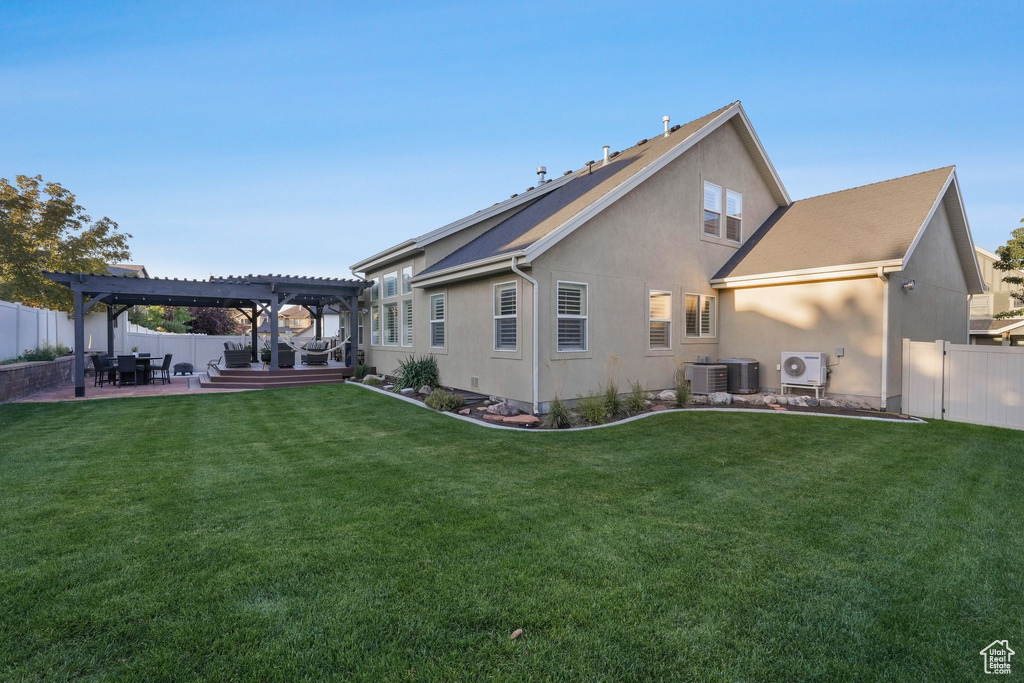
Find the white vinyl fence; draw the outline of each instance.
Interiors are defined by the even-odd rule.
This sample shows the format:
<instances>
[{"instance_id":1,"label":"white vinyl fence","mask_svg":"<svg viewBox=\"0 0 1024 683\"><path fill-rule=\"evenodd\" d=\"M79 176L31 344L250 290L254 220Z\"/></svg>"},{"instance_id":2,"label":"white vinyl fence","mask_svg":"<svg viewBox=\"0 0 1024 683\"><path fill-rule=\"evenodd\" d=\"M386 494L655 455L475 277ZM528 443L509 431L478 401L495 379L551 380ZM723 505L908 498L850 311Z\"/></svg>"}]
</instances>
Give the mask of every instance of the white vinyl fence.
<instances>
[{"instance_id":1,"label":"white vinyl fence","mask_svg":"<svg viewBox=\"0 0 1024 683\"><path fill-rule=\"evenodd\" d=\"M172 364L183 363L191 363L197 371L204 371L209 361L215 361L223 356L224 342L229 341L247 344L251 342L250 335L222 335L214 336L157 332L131 324L127 324L127 334L123 336L122 342L115 331L115 349L120 353L130 353L133 347L137 347L139 352L150 353L155 357L161 357L167 354L172 354Z\"/></svg>"},{"instance_id":2,"label":"white vinyl fence","mask_svg":"<svg viewBox=\"0 0 1024 683\"><path fill-rule=\"evenodd\" d=\"M984 425L1024 429L1024 349L1011 347L955 344L946 341L916 342L903 339L903 411L924 418L945 419Z\"/></svg>"},{"instance_id":3,"label":"white vinyl fence","mask_svg":"<svg viewBox=\"0 0 1024 683\"><path fill-rule=\"evenodd\" d=\"M33 350L48 343L54 345L62 343L71 349L74 345L74 322L67 312L35 308L16 303L0 301L0 361L16 357L28 350ZM86 350L105 350L106 342L106 314L89 314L85 316Z\"/></svg>"}]
</instances>

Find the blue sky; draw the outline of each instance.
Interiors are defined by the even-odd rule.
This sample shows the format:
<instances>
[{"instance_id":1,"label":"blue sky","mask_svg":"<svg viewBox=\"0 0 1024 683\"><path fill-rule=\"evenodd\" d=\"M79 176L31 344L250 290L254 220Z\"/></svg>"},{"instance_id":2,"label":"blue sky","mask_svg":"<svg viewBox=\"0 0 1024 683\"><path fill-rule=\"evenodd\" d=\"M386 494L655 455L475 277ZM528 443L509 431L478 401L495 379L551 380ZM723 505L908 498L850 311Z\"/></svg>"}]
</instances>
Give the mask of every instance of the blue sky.
<instances>
[{"instance_id":1,"label":"blue sky","mask_svg":"<svg viewBox=\"0 0 1024 683\"><path fill-rule=\"evenodd\" d=\"M74 3L0 2L0 177L38 173L71 189L93 216L108 215L133 235L133 259L160 276L196 277L254 271L347 277L351 262L477 210L532 185L540 163L556 174L599 156L604 143L618 149L659 131L664 113L680 124L740 98L794 199L956 163L976 243L991 249L1001 244L1024 215L1024 69L1019 37L1024 33L1024 3L844 3L825 9L822 4L548 2L536 3Z\"/></svg>"}]
</instances>

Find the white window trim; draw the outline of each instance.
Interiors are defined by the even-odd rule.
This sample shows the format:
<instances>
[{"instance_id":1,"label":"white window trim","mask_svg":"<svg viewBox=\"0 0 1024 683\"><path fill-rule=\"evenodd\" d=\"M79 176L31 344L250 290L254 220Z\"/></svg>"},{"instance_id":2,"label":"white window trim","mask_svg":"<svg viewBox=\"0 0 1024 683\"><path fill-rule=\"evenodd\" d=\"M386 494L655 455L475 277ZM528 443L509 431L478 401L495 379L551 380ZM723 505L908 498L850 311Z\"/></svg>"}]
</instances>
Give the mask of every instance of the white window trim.
<instances>
[{"instance_id":1,"label":"white window trim","mask_svg":"<svg viewBox=\"0 0 1024 683\"><path fill-rule=\"evenodd\" d=\"M445 349L447 345L447 316L448 310L446 292L441 292L429 295L428 301L429 329L429 342L430 348ZM443 331L444 341L443 345L439 346L434 345L433 327L435 323L441 323ZM435 297L441 297L443 302L443 317L439 319L434 319L434 307L432 302Z\"/></svg>"},{"instance_id":2,"label":"white window trim","mask_svg":"<svg viewBox=\"0 0 1024 683\"><path fill-rule=\"evenodd\" d=\"M647 335L648 339L648 350L653 351L664 351L671 350L673 345L672 338L673 317L672 300L673 293L669 290L649 289L647 300L648 318L647 323L648 331ZM668 322L668 332L667 336L668 342L668 346L663 348L656 348L651 346L650 341L651 322ZM651 295L656 293L669 295L669 318L665 319L660 318L656 319L651 317Z\"/></svg>"},{"instance_id":3,"label":"white window trim","mask_svg":"<svg viewBox=\"0 0 1024 683\"><path fill-rule=\"evenodd\" d=\"M396 347L400 345L401 337L400 305L396 302L389 302L380 304L381 311L380 326L381 346L388 347ZM395 309L395 322L396 336L394 342L387 342L387 323L386 310L393 306Z\"/></svg>"},{"instance_id":4,"label":"white window trim","mask_svg":"<svg viewBox=\"0 0 1024 683\"><path fill-rule=\"evenodd\" d=\"M399 296L400 284L398 277L398 271L393 271L382 276L380 287L380 297L382 300L395 298ZM395 293L391 295L386 295L385 284L388 278L394 278L395 284Z\"/></svg>"},{"instance_id":5,"label":"white window trim","mask_svg":"<svg viewBox=\"0 0 1024 683\"><path fill-rule=\"evenodd\" d=\"M743 197L742 193L726 188L724 197L725 201L725 223L723 233L723 238L728 241L738 243L742 243L743 237L743 232L742 207ZM739 197L741 206L739 215L733 215L728 213L729 199L729 193ZM739 234L738 238L734 240L728 237L728 220L730 217L735 218L739 221Z\"/></svg>"},{"instance_id":6,"label":"white window trim","mask_svg":"<svg viewBox=\"0 0 1024 683\"><path fill-rule=\"evenodd\" d=\"M685 292L683 302L683 340L710 339L717 338L717 328L718 316L717 295L698 294L691 292ZM686 328L686 298L692 296L698 298L697 317L697 330L698 334L695 336L688 336ZM702 334L702 314L704 299L715 299L715 312L713 322L713 329L710 334Z\"/></svg>"},{"instance_id":7,"label":"white window trim","mask_svg":"<svg viewBox=\"0 0 1024 683\"><path fill-rule=\"evenodd\" d=\"M555 295L556 299L555 304L556 322L555 329L555 351L560 354L569 353L584 353L588 352L590 339L589 332L589 283L584 282L556 280L556 284ZM582 286L586 295L585 302L585 310L588 312L584 315L574 315L558 313L557 305L558 290L562 284ZM584 320L584 335L583 333L584 344L582 349L560 349L558 342L558 328L557 321L560 319L580 319Z\"/></svg>"},{"instance_id":8,"label":"white window trim","mask_svg":"<svg viewBox=\"0 0 1024 683\"><path fill-rule=\"evenodd\" d=\"M415 326L415 313L412 299L403 299L400 303L400 316L401 320L400 329L400 336L401 346L405 348L410 348L414 346L415 336L414 330ZM411 324L407 322L404 309L408 303L413 320ZM406 329L407 325L409 334L409 343L406 343Z\"/></svg>"},{"instance_id":9,"label":"white window trim","mask_svg":"<svg viewBox=\"0 0 1024 683\"><path fill-rule=\"evenodd\" d=\"M382 336L383 312L381 309L382 304L378 304L371 307L370 314L370 346L381 346ZM374 329L374 311L376 308L376 314L377 328L375 333ZM373 339L376 333L376 341Z\"/></svg>"},{"instance_id":10,"label":"white window trim","mask_svg":"<svg viewBox=\"0 0 1024 683\"><path fill-rule=\"evenodd\" d=\"M400 280L399 287L401 295L411 294L412 292L411 278L413 277L413 266L404 266L400 272ZM404 277L407 270L408 272L408 278ZM405 289L407 285L409 289Z\"/></svg>"},{"instance_id":11,"label":"white window trim","mask_svg":"<svg viewBox=\"0 0 1024 683\"><path fill-rule=\"evenodd\" d=\"M708 238L723 239L723 219L724 215L722 203L725 198L725 190L722 186L704 179L702 186L701 216L700 227L701 235ZM719 198L719 205L716 212L706 207L706 185L718 188ZM710 211L718 214L718 234L707 233L705 229L705 212Z\"/></svg>"},{"instance_id":12,"label":"white window trim","mask_svg":"<svg viewBox=\"0 0 1024 683\"><path fill-rule=\"evenodd\" d=\"M492 287L492 308L493 312L492 335L492 351L499 353L513 353L518 351L518 334L519 290L517 281L505 281L507 282L495 283ZM496 321L502 319L516 319L516 345L511 348L498 348L497 341L498 343L497 326ZM516 313L512 315L500 315L497 311L497 291L499 287L503 287L509 285L513 285L515 293L515 303Z\"/></svg>"}]
</instances>

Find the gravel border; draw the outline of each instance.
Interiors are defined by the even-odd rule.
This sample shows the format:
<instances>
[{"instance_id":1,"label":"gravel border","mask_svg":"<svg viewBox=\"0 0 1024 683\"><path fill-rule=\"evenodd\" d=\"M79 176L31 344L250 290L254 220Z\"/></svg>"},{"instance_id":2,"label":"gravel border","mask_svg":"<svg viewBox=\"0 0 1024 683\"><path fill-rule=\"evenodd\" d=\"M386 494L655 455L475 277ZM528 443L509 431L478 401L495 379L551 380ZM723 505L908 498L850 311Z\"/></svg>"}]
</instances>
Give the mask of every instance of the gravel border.
<instances>
[{"instance_id":1,"label":"gravel border","mask_svg":"<svg viewBox=\"0 0 1024 683\"><path fill-rule=\"evenodd\" d=\"M443 415L487 428L517 432L548 433L562 433L592 430L613 427L642 419L664 414L690 412L721 412L809 416L827 418L849 419L904 424L928 424L925 420L916 417L902 418L892 418L868 416L847 415L823 412L774 410L745 408L711 408L707 407L695 408L668 409L648 412L601 425L593 425L563 429L554 429L508 426L491 423L450 412L439 413L420 401L393 392L351 381L344 384L356 386L404 401L435 413Z\"/></svg>"}]
</instances>

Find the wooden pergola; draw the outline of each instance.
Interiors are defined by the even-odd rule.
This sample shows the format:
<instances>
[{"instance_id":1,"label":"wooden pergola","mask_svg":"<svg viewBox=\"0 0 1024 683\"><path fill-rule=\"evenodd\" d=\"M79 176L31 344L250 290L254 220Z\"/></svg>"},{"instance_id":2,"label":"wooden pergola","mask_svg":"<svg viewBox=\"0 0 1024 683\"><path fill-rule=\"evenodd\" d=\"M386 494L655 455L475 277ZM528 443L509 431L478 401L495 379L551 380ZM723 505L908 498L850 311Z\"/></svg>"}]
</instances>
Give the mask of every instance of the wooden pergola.
<instances>
[{"instance_id":1,"label":"wooden pergola","mask_svg":"<svg viewBox=\"0 0 1024 683\"><path fill-rule=\"evenodd\" d=\"M372 283L356 279L322 278L285 275L256 275L212 277L207 280L187 280L43 271L46 277L71 289L74 295L75 363L75 397L85 397L85 339L84 316L93 305L102 301L107 307L107 353L113 355L114 319L129 307L137 305L187 306L231 308L241 311L251 323L252 357L254 362L258 361L257 330L259 314L268 313L270 328L271 369L278 369L279 322L278 314L282 306L289 304L305 307L315 319L315 338L322 337L322 318L325 307L336 303L344 305L351 317L351 344L346 362L351 367L357 364L359 296Z\"/></svg>"}]
</instances>

